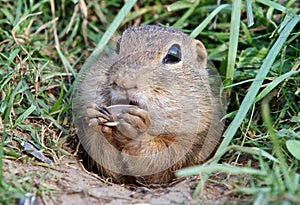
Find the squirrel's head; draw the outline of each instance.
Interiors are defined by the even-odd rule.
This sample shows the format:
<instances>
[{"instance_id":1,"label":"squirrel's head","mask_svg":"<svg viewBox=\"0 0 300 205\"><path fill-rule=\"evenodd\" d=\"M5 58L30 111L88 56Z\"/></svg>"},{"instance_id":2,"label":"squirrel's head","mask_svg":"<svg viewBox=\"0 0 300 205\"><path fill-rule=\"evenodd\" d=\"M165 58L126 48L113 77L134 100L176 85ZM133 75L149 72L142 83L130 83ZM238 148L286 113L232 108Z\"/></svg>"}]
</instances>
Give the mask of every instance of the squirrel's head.
<instances>
[{"instance_id":1,"label":"squirrel's head","mask_svg":"<svg viewBox=\"0 0 300 205\"><path fill-rule=\"evenodd\" d=\"M200 100L206 93L207 97L211 91L209 90L208 73L206 69L207 61L207 53L203 44L199 41L191 38L187 35L175 29L155 26L142 26L140 27L131 27L125 31L119 40L116 47L117 61L111 66L109 78L111 101L112 104L133 104L150 111L151 117L173 116L173 125L181 121L179 112L192 112L199 109L201 105ZM160 116L152 116L160 110L164 110L164 114ZM163 122L163 120L153 120L156 122Z\"/></svg>"},{"instance_id":2,"label":"squirrel's head","mask_svg":"<svg viewBox=\"0 0 300 205\"><path fill-rule=\"evenodd\" d=\"M191 84L194 78L196 80L194 76L205 75L207 62L207 53L203 44L199 41L191 38L187 35L175 29L169 28L164 28L156 26L141 26L139 27L132 27L126 30L118 41L116 46L117 60L111 67L110 84L112 88L112 92L119 91L135 90L140 91L144 90L153 91L162 90L178 86L183 86L182 81L187 81Z\"/></svg>"}]
</instances>

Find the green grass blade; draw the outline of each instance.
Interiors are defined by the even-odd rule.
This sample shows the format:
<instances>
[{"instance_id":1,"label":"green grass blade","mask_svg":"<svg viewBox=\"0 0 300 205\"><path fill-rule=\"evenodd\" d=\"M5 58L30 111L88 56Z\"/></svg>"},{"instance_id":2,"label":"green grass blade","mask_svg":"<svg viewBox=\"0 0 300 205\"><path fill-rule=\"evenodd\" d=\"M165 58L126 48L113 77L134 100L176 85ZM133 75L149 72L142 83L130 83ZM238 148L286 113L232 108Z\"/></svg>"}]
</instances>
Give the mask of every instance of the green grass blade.
<instances>
[{"instance_id":1,"label":"green grass blade","mask_svg":"<svg viewBox=\"0 0 300 205\"><path fill-rule=\"evenodd\" d=\"M279 34L286 25L292 18L292 16L286 15L284 19L280 24L277 31ZM274 33L276 30L272 33L274 34Z\"/></svg>"},{"instance_id":2,"label":"green grass blade","mask_svg":"<svg viewBox=\"0 0 300 205\"><path fill-rule=\"evenodd\" d=\"M15 26L20 19L21 14L22 2L21 0L18 0L16 12L16 16L14 20L14 23L13 23Z\"/></svg>"},{"instance_id":3,"label":"green grass blade","mask_svg":"<svg viewBox=\"0 0 300 205\"><path fill-rule=\"evenodd\" d=\"M247 18L248 27L251 27L254 23L254 19L253 15L252 4L251 0L245 0L246 4L246 8Z\"/></svg>"},{"instance_id":4,"label":"green grass blade","mask_svg":"<svg viewBox=\"0 0 300 205\"><path fill-rule=\"evenodd\" d=\"M239 37L240 22L241 10L241 0L235 0L237 1L233 1L233 8L231 17L230 30L230 34L229 45L227 70L226 75L226 80L227 78L230 82L233 80L236 60L238 43Z\"/></svg>"},{"instance_id":5,"label":"green grass blade","mask_svg":"<svg viewBox=\"0 0 300 205\"><path fill-rule=\"evenodd\" d=\"M57 119L56 121L50 114L45 112L46 113L43 113L42 117L45 119L47 119L51 121L57 128L64 132L64 134L66 134L70 132L70 131L66 129L62 126L61 125L58 121L57 123Z\"/></svg>"},{"instance_id":6,"label":"green grass blade","mask_svg":"<svg viewBox=\"0 0 300 205\"><path fill-rule=\"evenodd\" d=\"M269 100L271 99L271 96L267 96L262 102L261 111L262 109L262 116L264 124L268 131L269 132L271 141L272 141L273 149L279 160L281 169L280 171L282 172L284 177L284 181L288 190L291 192L289 193L295 193L296 190L292 182L291 176L289 174L289 168L285 159L285 157L282 151L281 150L281 145L277 135L274 130L273 125L272 118L270 114Z\"/></svg>"},{"instance_id":7,"label":"green grass blade","mask_svg":"<svg viewBox=\"0 0 300 205\"><path fill-rule=\"evenodd\" d=\"M267 0L257 0L257 2L261 3L268 6L280 11L284 13L289 13L289 10L285 8L285 7L280 4L273 1Z\"/></svg>"},{"instance_id":8,"label":"green grass blade","mask_svg":"<svg viewBox=\"0 0 300 205\"><path fill-rule=\"evenodd\" d=\"M11 124L10 119L11 111L13 107L14 101L17 94L22 87L22 81L19 81L19 82L12 92L8 101L6 111L5 113L3 125L6 126L9 124ZM7 133L5 132L4 131L2 138L3 141L5 141L6 137L5 137Z\"/></svg>"},{"instance_id":9,"label":"green grass blade","mask_svg":"<svg viewBox=\"0 0 300 205\"><path fill-rule=\"evenodd\" d=\"M0 187L3 187L4 186L3 175L3 159L2 161L3 157L4 142L2 139L1 143L0 152Z\"/></svg>"},{"instance_id":10,"label":"green grass blade","mask_svg":"<svg viewBox=\"0 0 300 205\"><path fill-rule=\"evenodd\" d=\"M236 116L227 129L224 134L224 139L215 154L216 156L224 150L228 146L236 132L246 115L248 111L253 103L258 92L263 82L276 58L287 38L295 26L300 20L300 15L292 19L286 26L280 34L278 38L270 50L262 65L259 70L255 79L251 85L248 92L245 97L236 115Z\"/></svg>"},{"instance_id":11,"label":"green grass blade","mask_svg":"<svg viewBox=\"0 0 300 205\"><path fill-rule=\"evenodd\" d=\"M226 89L234 87L239 86L243 84L250 83L248 82L252 82L255 80L253 79L249 79L242 81L226 86L222 87L225 89Z\"/></svg>"},{"instance_id":12,"label":"green grass blade","mask_svg":"<svg viewBox=\"0 0 300 205\"><path fill-rule=\"evenodd\" d=\"M172 12L184 9L190 8L192 3L187 1L177 1L173 3L167 7L167 10L170 12Z\"/></svg>"},{"instance_id":13,"label":"green grass blade","mask_svg":"<svg viewBox=\"0 0 300 205\"><path fill-rule=\"evenodd\" d=\"M210 24L212 20L222 9L230 7L230 5L228 4L224 4L219 6L211 12L200 24L196 27L190 35L192 38L196 38L204 29L205 28Z\"/></svg>"},{"instance_id":14,"label":"green grass blade","mask_svg":"<svg viewBox=\"0 0 300 205\"><path fill-rule=\"evenodd\" d=\"M266 151L263 150L257 147L245 147L235 145L231 146L228 148L233 149L233 150L245 153L250 154L253 156L255 155L264 157L270 160L271 160L276 163L279 163L279 161L274 157Z\"/></svg>"},{"instance_id":15,"label":"green grass blade","mask_svg":"<svg viewBox=\"0 0 300 205\"><path fill-rule=\"evenodd\" d=\"M227 164L213 164L211 165L201 165L187 168L179 170L177 173L177 176L182 177L184 177L194 175L205 174L210 173L208 174L220 172L224 173L233 174L245 174L254 175L267 176L267 173L264 171L251 168L243 167L238 167Z\"/></svg>"},{"instance_id":16,"label":"green grass blade","mask_svg":"<svg viewBox=\"0 0 300 205\"><path fill-rule=\"evenodd\" d=\"M72 67L69 61L61 51L60 49L57 49L57 51L61 60L63 64L68 70L69 71L71 72L73 76L75 76L75 72Z\"/></svg>"},{"instance_id":17,"label":"green grass blade","mask_svg":"<svg viewBox=\"0 0 300 205\"><path fill-rule=\"evenodd\" d=\"M80 71L80 73L85 73L88 68L92 66L91 65L97 61L100 55L104 48L111 38L111 37L115 32L124 19L131 9L136 2L138 0L128 0L123 6L109 27L103 35L101 39L90 56L86 61L82 67ZM73 84L74 87L76 87L78 82L78 78L76 78L74 83Z\"/></svg>"},{"instance_id":18,"label":"green grass blade","mask_svg":"<svg viewBox=\"0 0 300 205\"><path fill-rule=\"evenodd\" d=\"M12 14L9 9L3 8L1 8L1 13L5 16L1 18L5 18L10 22L8 23L13 24L14 20L14 18Z\"/></svg>"},{"instance_id":19,"label":"green grass blade","mask_svg":"<svg viewBox=\"0 0 300 205\"><path fill-rule=\"evenodd\" d=\"M41 110L35 98L30 90L29 86L28 85L24 79L22 82L22 86L24 90L24 93L29 103L35 106L36 108L35 110L37 115L39 115L44 112L43 111L42 108Z\"/></svg>"},{"instance_id":20,"label":"green grass blade","mask_svg":"<svg viewBox=\"0 0 300 205\"><path fill-rule=\"evenodd\" d=\"M258 94L254 102L255 103L256 103L262 99L268 94L279 84L292 75L299 73L300 72L299 70L297 71L289 71L289 72L282 75L274 80L265 88Z\"/></svg>"},{"instance_id":21,"label":"green grass blade","mask_svg":"<svg viewBox=\"0 0 300 205\"><path fill-rule=\"evenodd\" d=\"M15 99L15 97L20 88L21 88L22 82L20 81L12 92L11 94L11 90L10 86L6 87L8 88L4 101L7 105L5 106L7 106L4 113L3 130L3 132L1 138L0 158L0 187L1 187L5 186L5 182L3 180L3 160L2 162L4 150L4 145L6 140L7 134L6 130L9 123L11 111L13 107L13 103ZM2 116L1 117L2 119Z\"/></svg>"},{"instance_id":22,"label":"green grass blade","mask_svg":"<svg viewBox=\"0 0 300 205\"><path fill-rule=\"evenodd\" d=\"M262 188L254 187L255 188L250 187L252 188L244 187L237 187L237 190L240 192L242 192L246 194L253 194L262 193L269 192L270 190L270 188L266 187ZM259 202L261 203L255 203L259 205L263 204L264 203Z\"/></svg>"},{"instance_id":23,"label":"green grass blade","mask_svg":"<svg viewBox=\"0 0 300 205\"><path fill-rule=\"evenodd\" d=\"M57 111L60 109L61 109L63 100L64 90L64 85L62 85L60 93L58 98L52 107L50 111L50 113Z\"/></svg>"},{"instance_id":24,"label":"green grass blade","mask_svg":"<svg viewBox=\"0 0 300 205\"><path fill-rule=\"evenodd\" d=\"M33 112L35 111L36 107L36 106L32 104L26 111L25 109L25 112L20 115L16 120L14 125L13 128L15 128L24 120Z\"/></svg>"},{"instance_id":25,"label":"green grass blade","mask_svg":"<svg viewBox=\"0 0 300 205\"><path fill-rule=\"evenodd\" d=\"M199 4L200 1L199 0L195 0L188 10L187 10L181 18L177 20L175 24L172 25L173 28L181 28L185 25L184 24L188 18L190 16L191 16L195 9Z\"/></svg>"}]
</instances>

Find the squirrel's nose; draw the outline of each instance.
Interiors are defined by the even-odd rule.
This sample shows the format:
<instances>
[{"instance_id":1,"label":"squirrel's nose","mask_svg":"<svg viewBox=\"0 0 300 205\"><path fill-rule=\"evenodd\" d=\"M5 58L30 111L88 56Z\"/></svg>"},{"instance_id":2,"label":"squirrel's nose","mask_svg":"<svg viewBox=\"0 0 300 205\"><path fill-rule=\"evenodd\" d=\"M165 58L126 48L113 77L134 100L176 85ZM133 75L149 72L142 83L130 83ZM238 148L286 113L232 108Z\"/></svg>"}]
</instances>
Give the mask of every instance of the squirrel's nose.
<instances>
[{"instance_id":1,"label":"squirrel's nose","mask_svg":"<svg viewBox=\"0 0 300 205\"><path fill-rule=\"evenodd\" d=\"M112 88L116 94L117 92L120 99L118 99L118 103L124 104L128 104L132 101L139 101L136 98L137 88L136 86L128 88L129 87L120 86L116 83L115 82L111 84ZM129 85L124 85L127 86ZM132 84L131 86L133 86Z\"/></svg>"},{"instance_id":2,"label":"squirrel's nose","mask_svg":"<svg viewBox=\"0 0 300 205\"><path fill-rule=\"evenodd\" d=\"M135 76L126 74L122 75L118 75L114 80L114 83L119 87L125 89L127 89L136 88L137 86L135 78Z\"/></svg>"}]
</instances>

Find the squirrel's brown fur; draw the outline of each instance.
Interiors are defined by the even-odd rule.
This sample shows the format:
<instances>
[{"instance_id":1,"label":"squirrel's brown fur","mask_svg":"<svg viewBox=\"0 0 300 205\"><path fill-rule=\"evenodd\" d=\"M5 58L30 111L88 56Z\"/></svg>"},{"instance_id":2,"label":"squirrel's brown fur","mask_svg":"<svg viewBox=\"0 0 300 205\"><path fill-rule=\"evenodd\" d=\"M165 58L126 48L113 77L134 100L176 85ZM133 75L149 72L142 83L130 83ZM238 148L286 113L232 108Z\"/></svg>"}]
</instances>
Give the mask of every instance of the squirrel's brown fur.
<instances>
[{"instance_id":1,"label":"squirrel's brown fur","mask_svg":"<svg viewBox=\"0 0 300 205\"><path fill-rule=\"evenodd\" d=\"M117 182L123 182L129 179L134 179L149 183L165 183L172 179L176 170L185 167L202 163L212 154L218 144L222 131L221 115L218 97L213 95L207 68L207 54L204 45L200 42L175 29L169 29L156 26L142 26L127 29L122 35L117 47L117 51L108 57L103 57L95 64L81 77L73 103L74 116L79 138L86 151L91 157L101 173ZM125 103L137 105L121 113L118 117L120 124L116 127L104 126L105 120L100 117L97 106L117 104L127 104ZM170 52L176 54L176 50L169 49L176 44L180 51L180 57L173 62L165 59Z\"/></svg>"}]
</instances>

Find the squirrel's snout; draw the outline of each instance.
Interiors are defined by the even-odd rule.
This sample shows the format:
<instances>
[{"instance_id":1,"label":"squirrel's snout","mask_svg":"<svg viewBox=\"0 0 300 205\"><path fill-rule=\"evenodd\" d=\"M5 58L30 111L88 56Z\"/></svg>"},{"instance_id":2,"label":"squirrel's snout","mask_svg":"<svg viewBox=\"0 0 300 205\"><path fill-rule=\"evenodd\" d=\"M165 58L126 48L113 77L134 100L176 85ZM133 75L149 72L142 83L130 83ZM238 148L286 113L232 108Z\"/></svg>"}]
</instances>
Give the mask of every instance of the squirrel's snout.
<instances>
[{"instance_id":1,"label":"squirrel's snout","mask_svg":"<svg viewBox=\"0 0 300 205\"><path fill-rule=\"evenodd\" d=\"M116 85L116 87L115 85L112 89L114 95L122 96L124 98L129 99L134 97L132 96L135 96L137 92L137 87L129 88L128 89L126 88L121 87Z\"/></svg>"},{"instance_id":2,"label":"squirrel's snout","mask_svg":"<svg viewBox=\"0 0 300 205\"><path fill-rule=\"evenodd\" d=\"M118 74L116 78L114 80L114 84L119 87L125 89L129 89L138 87L137 86L137 82L136 84L135 76L127 74L121 73L123 74Z\"/></svg>"}]
</instances>

